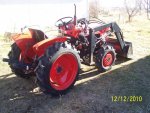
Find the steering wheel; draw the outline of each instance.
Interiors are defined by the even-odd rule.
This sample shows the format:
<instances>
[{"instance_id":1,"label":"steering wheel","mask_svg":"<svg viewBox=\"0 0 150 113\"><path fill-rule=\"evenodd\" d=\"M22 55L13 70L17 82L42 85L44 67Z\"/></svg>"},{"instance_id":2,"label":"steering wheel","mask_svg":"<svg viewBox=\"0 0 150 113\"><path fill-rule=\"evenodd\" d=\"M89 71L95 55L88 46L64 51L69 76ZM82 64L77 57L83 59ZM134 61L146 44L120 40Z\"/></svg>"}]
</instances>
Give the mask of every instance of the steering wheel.
<instances>
[{"instance_id":1,"label":"steering wheel","mask_svg":"<svg viewBox=\"0 0 150 113\"><path fill-rule=\"evenodd\" d=\"M56 21L55 26L57 27L61 27L63 26L68 27L66 25L70 23L73 19L72 17L64 17Z\"/></svg>"}]
</instances>

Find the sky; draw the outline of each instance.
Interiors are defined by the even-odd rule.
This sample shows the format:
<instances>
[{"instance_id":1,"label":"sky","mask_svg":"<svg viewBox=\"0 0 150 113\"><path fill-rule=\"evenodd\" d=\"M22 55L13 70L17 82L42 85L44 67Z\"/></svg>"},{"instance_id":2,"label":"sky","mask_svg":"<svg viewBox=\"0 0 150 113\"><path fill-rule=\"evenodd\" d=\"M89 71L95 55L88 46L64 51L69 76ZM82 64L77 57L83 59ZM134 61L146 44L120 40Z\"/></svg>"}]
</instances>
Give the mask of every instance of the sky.
<instances>
[{"instance_id":1,"label":"sky","mask_svg":"<svg viewBox=\"0 0 150 113\"><path fill-rule=\"evenodd\" d=\"M83 1L81 0L0 0L0 4L4 4L2 5L7 4L56 4L61 3L62 4L76 2Z\"/></svg>"},{"instance_id":2,"label":"sky","mask_svg":"<svg viewBox=\"0 0 150 113\"><path fill-rule=\"evenodd\" d=\"M72 4L76 3L77 7L77 17L79 18L84 17L88 18L88 12L87 14L88 7L87 2L88 0L0 0L0 12L1 16L0 21L0 33L4 33L5 31L12 32L17 32L21 27L33 25L37 25L41 27L41 28L44 26L48 26L55 25L56 20L62 17L69 16L74 16L74 5ZM114 7L121 6L123 0L99 0L100 4L105 7Z\"/></svg>"},{"instance_id":3,"label":"sky","mask_svg":"<svg viewBox=\"0 0 150 113\"><path fill-rule=\"evenodd\" d=\"M99 1L101 5L102 6L107 8L112 7L123 7L124 0L99 0ZM92 0L92 1L93 1L94 0ZM131 0L131 1L132 1L133 0Z\"/></svg>"}]
</instances>

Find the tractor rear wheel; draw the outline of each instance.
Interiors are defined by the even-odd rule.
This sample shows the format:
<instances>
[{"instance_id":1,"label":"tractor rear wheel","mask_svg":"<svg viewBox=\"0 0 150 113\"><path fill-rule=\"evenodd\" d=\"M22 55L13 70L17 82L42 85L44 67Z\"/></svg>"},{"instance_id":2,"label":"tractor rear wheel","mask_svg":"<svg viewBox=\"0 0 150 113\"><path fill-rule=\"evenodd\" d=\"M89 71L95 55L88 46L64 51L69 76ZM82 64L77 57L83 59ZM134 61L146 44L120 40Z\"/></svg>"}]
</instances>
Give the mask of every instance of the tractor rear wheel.
<instances>
[{"instance_id":1,"label":"tractor rear wheel","mask_svg":"<svg viewBox=\"0 0 150 113\"><path fill-rule=\"evenodd\" d=\"M19 48L16 44L17 43L13 43L11 46L11 49L9 53L8 52L8 57L10 60L9 65L12 71L13 72L14 72L16 76L24 78L29 78L29 74L25 74L25 72L23 70L19 69L17 69L14 67L15 63L21 62L19 60L19 59L21 52Z\"/></svg>"},{"instance_id":2,"label":"tractor rear wheel","mask_svg":"<svg viewBox=\"0 0 150 113\"><path fill-rule=\"evenodd\" d=\"M103 72L111 69L113 64L114 64L116 59L116 55L115 51L113 47L109 45L105 45L107 46L103 46L100 50L99 48L98 53L96 56L96 66L97 66L99 71Z\"/></svg>"},{"instance_id":3,"label":"tractor rear wheel","mask_svg":"<svg viewBox=\"0 0 150 113\"><path fill-rule=\"evenodd\" d=\"M65 47L61 47L57 45L59 44L57 43L47 49L46 53L40 58L39 63L36 69L37 81L38 85L40 86L43 91L43 92L51 94L56 96L64 94L71 89L74 85L78 77L79 71L79 55L73 49L69 49Z\"/></svg>"}]
</instances>

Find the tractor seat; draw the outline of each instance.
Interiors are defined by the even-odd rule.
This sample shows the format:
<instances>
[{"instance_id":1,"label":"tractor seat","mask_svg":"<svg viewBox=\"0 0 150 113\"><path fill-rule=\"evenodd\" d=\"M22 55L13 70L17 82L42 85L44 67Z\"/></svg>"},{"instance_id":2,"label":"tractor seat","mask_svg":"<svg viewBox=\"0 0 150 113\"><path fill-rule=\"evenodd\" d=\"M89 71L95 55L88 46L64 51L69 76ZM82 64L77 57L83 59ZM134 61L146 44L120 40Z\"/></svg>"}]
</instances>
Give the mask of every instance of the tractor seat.
<instances>
[{"instance_id":1,"label":"tractor seat","mask_svg":"<svg viewBox=\"0 0 150 113\"><path fill-rule=\"evenodd\" d=\"M39 42L43 40L48 38L44 33L43 31L35 29L31 29L30 27L30 31L32 32L32 38L34 38L36 42Z\"/></svg>"}]
</instances>

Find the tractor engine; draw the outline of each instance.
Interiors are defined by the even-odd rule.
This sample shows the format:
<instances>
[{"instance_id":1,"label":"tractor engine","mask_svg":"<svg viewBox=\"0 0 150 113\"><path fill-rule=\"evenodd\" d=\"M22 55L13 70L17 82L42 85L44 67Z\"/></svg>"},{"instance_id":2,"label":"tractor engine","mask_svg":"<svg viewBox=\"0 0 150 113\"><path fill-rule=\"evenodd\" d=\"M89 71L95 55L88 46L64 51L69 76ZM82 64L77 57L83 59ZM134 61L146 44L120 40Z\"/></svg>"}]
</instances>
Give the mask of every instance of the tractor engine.
<instances>
[{"instance_id":1,"label":"tractor engine","mask_svg":"<svg viewBox=\"0 0 150 113\"><path fill-rule=\"evenodd\" d=\"M87 61L89 61L89 49L90 51L89 46L89 42L88 37L87 37L82 34L80 34L78 39L76 43L77 45L76 46L77 50L81 51L80 52L80 56L86 64Z\"/></svg>"}]
</instances>

